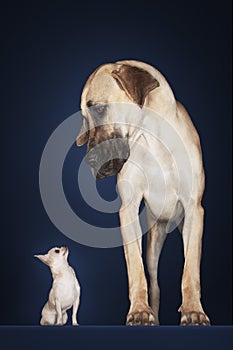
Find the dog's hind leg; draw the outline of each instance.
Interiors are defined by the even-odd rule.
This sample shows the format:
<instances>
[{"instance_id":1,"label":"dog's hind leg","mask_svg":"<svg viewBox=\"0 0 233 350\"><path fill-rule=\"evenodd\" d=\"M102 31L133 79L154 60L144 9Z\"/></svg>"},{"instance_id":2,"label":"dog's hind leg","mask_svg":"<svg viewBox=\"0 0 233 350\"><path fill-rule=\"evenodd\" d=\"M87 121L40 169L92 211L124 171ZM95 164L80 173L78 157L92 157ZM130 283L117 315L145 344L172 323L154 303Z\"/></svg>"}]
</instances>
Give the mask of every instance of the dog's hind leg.
<instances>
[{"instance_id":1,"label":"dog's hind leg","mask_svg":"<svg viewBox=\"0 0 233 350\"><path fill-rule=\"evenodd\" d=\"M155 318L155 324L159 324L158 312L159 312L160 291L158 283L157 275L158 265L160 255L166 236L166 223L158 223L152 218L150 214L148 214L148 220L149 230L147 234L147 250L146 254L147 264L147 268L149 273L150 281L149 293L150 299L150 306L154 312Z\"/></svg>"},{"instance_id":2,"label":"dog's hind leg","mask_svg":"<svg viewBox=\"0 0 233 350\"><path fill-rule=\"evenodd\" d=\"M183 230L184 223L184 219L182 219L178 225L179 226L177 226L180 233L182 234Z\"/></svg>"},{"instance_id":3,"label":"dog's hind leg","mask_svg":"<svg viewBox=\"0 0 233 350\"><path fill-rule=\"evenodd\" d=\"M63 312L62 317L62 323L64 326L67 322L68 318L67 312Z\"/></svg>"},{"instance_id":4,"label":"dog's hind leg","mask_svg":"<svg viewBox=\"0 0 233 350\"><path fill-rule=\"evenodd\" d=\"M40 321L40 325L44 326L51 325L55 325L56 321L56 314L55 310L51 310L49 306L48 302L47 302L44 307L42 311L42 316Z\"/></svg>"},{"instance_id":5,"label":"dog's hind leg","mask_svg":"<svg viewBox=\"0 0 233 350\"><path fill-rule=\"evenodd\" d=\"M63 324L62 315L61 305L59 300L57 297L55 300L55 308L57 315L56 325L61 325Z\"/></svg>"}]
</instances>

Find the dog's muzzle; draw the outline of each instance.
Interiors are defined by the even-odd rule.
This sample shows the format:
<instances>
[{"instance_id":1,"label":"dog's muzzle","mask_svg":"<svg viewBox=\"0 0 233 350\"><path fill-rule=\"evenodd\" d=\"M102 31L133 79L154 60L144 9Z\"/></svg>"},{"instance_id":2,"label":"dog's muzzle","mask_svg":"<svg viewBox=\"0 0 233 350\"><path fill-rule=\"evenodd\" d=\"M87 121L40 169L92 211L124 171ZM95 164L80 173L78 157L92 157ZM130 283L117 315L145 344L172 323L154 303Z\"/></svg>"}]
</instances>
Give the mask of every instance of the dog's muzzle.
<instances>
[{"instance_id":1,"label":"dog's muzzle","mask_svg":"<svg viewBox=\"0 0 233 350\"><path fill-rule=\"evenodd\" d=\"M115 175L121 170L124 164L129 157L130 151L127 138L117 137L100 142L90 149L87 154L85 160L91 167L97 179L102 179L106 177Z\"/></svg>"}]
</instances>

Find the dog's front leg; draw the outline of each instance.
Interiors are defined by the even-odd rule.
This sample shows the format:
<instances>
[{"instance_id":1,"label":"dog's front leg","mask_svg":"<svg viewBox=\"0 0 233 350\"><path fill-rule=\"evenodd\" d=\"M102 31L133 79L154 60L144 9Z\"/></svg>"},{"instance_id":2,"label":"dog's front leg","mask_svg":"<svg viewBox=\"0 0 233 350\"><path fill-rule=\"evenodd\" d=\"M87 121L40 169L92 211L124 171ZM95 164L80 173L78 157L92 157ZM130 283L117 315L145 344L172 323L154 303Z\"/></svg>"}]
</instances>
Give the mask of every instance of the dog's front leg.
<instances>
[{"instance_id":1,"label":"dog's front leg","mask_svg":"<svg viewBox=\"0 0 233 350\"><path fill-rule=\"evenodd\" d=\"M120 213L121 231L123 240L125 257L127 266L129 287L130 309L128 313L127 320L127 325L155 325L155 320L153 312L148 303L148 290L145 275L142 257L141 238L141 230L138 213L139 209L139 205L132 201L131 204L121 208Z\"/></svg>"},{"instance_id":2,"label":"dog's front leg","mask_svg":"<svg viewBox=\"0 0 233 350\"><path fill-rule=\"evenodd\" d=\"M201 252L203 228L203 222L204 210L200 204L190 204L189 208L186 211L182 233L184 245L185 262L182 280L182 305L179 310L182 312L181 323L183 325L209 325L210 322L208 317L203 310L200 299L201 298L200 283L200 270Z\"/></svg>"},{"instance_id":3,"label":"dog's front leg","mask_svg":"<svg viewBox=\"0 0 233 350\"><path fill-rule=\"evenodd\" d=\"M59 300L57 299L55 299L55 309L57 314L56 325L63 325L62 314L61 305Z\"/></svg>"},{"instance_id":4,"label":"dog's front leg","mask_svg":"<svg viewBox=\"0 0 233 350\"><path fill-rule=\"evenodd\" d=\"M77 286L78 294L78 296L75 301L73 305L72 316L72 324L73 326L77 326L78 325L77 320L77 313L79 305L80 299L80 290L79 286Z\"/></svg>"}]
</instances>

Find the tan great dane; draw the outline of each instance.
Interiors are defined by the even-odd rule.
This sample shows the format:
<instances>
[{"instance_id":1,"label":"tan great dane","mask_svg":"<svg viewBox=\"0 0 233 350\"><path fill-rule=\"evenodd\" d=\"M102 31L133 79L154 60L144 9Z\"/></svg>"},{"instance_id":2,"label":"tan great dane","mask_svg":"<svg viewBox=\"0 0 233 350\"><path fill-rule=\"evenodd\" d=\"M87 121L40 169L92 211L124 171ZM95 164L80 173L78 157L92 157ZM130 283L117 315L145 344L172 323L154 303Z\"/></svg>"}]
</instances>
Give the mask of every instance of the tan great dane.
<instances>
[{"instance_id":1,"label":"tan great dane","mask_svg":"<svg viewBox=\"0 0 233 350\"><path fill-rule=\"evenodd\" d=\"M182 280L182 304L180 308L182 325L209 325L210 322L202 307L200 285L200 267L204 212L201 202L205 183L200 142L198 134L182 104L175 100L173 93L168 83L158 70L145 63L131 60L102 65L94 71L87 81L83 90L81 101L83 124L76 141L78 146L88 143L86 159L98 179L117 174L117 184L122 203L120 214L121 231L128 274L130 307L127 317L127 325L158 325L159 297L160 293L157 278L157 270L160 253L167 234L171 229L170 223L175 222L182 234L183 240L185 261ZM150 280L149 297L142 257L141 239L142 233L139 217L139 205L144 200L147 211L149 229L147 239L147 264Z\"/></svg>"}]
</instances>

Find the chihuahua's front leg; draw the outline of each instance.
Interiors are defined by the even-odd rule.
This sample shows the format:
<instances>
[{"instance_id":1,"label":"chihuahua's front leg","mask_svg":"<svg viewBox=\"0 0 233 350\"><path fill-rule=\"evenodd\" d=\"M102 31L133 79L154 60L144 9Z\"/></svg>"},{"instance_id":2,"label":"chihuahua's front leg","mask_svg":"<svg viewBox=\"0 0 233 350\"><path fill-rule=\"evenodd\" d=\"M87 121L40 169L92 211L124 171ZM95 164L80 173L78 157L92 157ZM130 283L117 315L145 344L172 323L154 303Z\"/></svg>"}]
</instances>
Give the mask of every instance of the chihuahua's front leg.
<instances>
[{"instance_id":1,"label":"chihuahua's front leg","mask_svg":"<svg viewBox=\"0 0 233 350\"><path fill-rule=\"evenodd\" d=\"M56 297L55 302L55 309L57 314L56 325L63 325L62 316L62 314L61 305L58 299Z\"/></svg>"},{"instance_id":2,"label":"chihuahua's front leg","mask_svg":"<svg viewBox=\"0 0 233 350\"><path fill-rule=\"evenodd\" d=\"M72 318L72 323L73 327L74 325L78 325L77 320L77 311L79 306L80 298L80 288L81 287L77 286L78 291L78 295L73 305Z\"/></svg>"}]
</instances>

